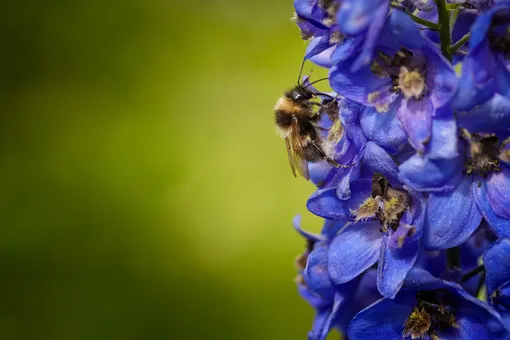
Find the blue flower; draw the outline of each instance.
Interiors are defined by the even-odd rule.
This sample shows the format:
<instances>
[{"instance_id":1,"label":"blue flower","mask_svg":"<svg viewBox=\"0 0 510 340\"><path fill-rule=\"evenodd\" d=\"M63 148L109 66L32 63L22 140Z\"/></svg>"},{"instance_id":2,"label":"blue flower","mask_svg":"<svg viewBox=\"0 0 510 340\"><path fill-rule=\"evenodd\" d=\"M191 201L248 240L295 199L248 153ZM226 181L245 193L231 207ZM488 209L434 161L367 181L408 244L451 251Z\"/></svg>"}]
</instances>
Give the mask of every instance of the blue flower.
<instances>
[{"instance_id":1,"label":"blue flower","mask_svg":"<svg viewBox=\"0 0 510 340\"><path fill-rule=\"evenodd\" d=\"M507 97L510 93L510 77L508 57L510 56L510 37L508 31L510 16L510 1L501 1L479 16L471 28L471 37L469 43L469 53L464 59L459 86L454 103L454 108L460 110L468 110L487 101L497 93Z\"/></svg>"},{"instance_id":2,"label":"blue flower","mask_svg":"<svg viewBox=\"0 0 510 340\"><path fill-rule=\"evenodd\" d=\"M384 0L342 0L340 8L338 12L337 21L341 32L345 35L351 37L360 37L364 40L358 42L361 47L361 53L355 59L351 67L354 72L360 69L360 68L369 64L372 58L380 34L388 15L390 5L390 1Z\"/></svg>"},{"instance_id":3,"label":"blue flower","mask_svg":"<svg viewBox=\"0 0 510 340\"><path fill-rule=\"evenodd\" d=\"M337 188L321 189L315 192L308 200L307 207L312 213L325 218L351 222L339 232L332 241L329 249L328 266L328 272L331 279L335 284L343 284L352 280L360 274L378 262L377 286L383 296L394 297L401 285L407 273L412 267L418 255L419 247L419 238L422 232L424 208L420 199L412 196L403 189L392 187L388 181L380 174L374 174L373 179L361 178L351 183L351 194L349 199L341 200L337 194Z\"/></svg>"},{"instance_id":4,"label":"blue flower","mask_svg":"<svg viewBox=\"0 0 510 340\"><path fill-rule=\"evenodd\" d=\"M385 298L380 300L358 313L351 322L348 333L350 340L407 339L508 339L510 335L499 315L489 306L469 294L457 284L435 278L425 271L420 269L414 269L409 274L402 289L393 300Z\"/></svg>"},{"instance_id":5,"label":"blue flower","mask_svg":"<svg viewBox=\"0 0 510 340\"><path fill-rule=\"evenodd\" d=\"M492 245L486 252L483 257L483 261L486 269L486 281L490 302L503 318L509 327L510 325L510 239L501 239Z\"/></svg>"},{"instance_id":6,"label":"blue flower","mask_svg":"<svg viewBox=\"0 0 510 340\"><path fill-rule=\"evenodd\" d=\"M391 148L402 141L402 133L392 121L398 119L402 128L406 133L410 144L420 153L428 153L430 157L452 158L457 154L456 143L452 143L450 136L456 136L456 127L449 104L456 90L457 78L450 63L442 55L437 46L422 36L419 28L404 12L395 10L391 14L378 42L377 55L370 65L355 72L349 71L348 65L353 62L354 57L336 64L330 69L330 84L337 93L364 105L374 108L382 117L365 124L364 130L368 131L376 129L371 124L381 127L383 120L394 129L380 131L379 142ZM333 60L336 60L337 49L333 54ZM447 128L449 133L442 133ZM374 116L376 112L368 112ZM444 147L445 142L450 148ZM436 130L441 133L434 134ZM445 140L443 136L450 138Z\"/></svg>"},{"instance_id":7,"label":"blue flower","mask_svg":"<svg viewBox=\"0 0 510 340\"><path fill-rule=\"evenodd\" d=\"M298 257L296 263L300 273L296 280L300 294L317 312L308 336L310 340L325 340L332 328L338 328L345 333L350 321L356 313L380 298L375 285L375 275L368 272L360 277L345 284L337 285L331 281L327 269L329 246L331 240L344 223L337 221L325 221L321 235L313 235L302 230L300 224L300 216L295 216L293 223L298 232L307 240L307 249L304 254Z\"/></svg>"},{"instance_id":8,"label":"blue flower","mask_svg":"<svg viewBox=\"0 0 510 340\"><path fill-rule=\"evenodd\" d=\"M452 160L432 160L416 154L399 166L399 177L401 181L414 190L430 192L428 199L423 239L425 247L433 249L444 249L456 246L464 242L480 224L483 216L499 237L510 237L510 162L510 134L508 122L510 115L510 101L498 96L484 106L459 117L459 123L462 127L462 137L458 147L462 154ZM464 126L473 129L468 131Z\"/></svg>"}]
</instances>

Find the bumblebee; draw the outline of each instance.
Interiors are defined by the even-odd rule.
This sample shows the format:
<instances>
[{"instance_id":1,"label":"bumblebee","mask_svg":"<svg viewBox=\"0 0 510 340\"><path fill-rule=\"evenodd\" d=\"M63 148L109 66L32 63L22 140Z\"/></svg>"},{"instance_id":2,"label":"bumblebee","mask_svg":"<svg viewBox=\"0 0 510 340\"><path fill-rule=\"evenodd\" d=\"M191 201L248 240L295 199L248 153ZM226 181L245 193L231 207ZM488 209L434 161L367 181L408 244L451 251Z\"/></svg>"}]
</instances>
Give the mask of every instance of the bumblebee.
<instances>
[{"instance_id":1,"label":"bumblebee","mask_svg":"<svg viewBox=\"0 0 510 340\"><path fill-rule=\"evenodd\" d=\"M309 176L308 166L307 162L317 162L323 160L336 167L347 167L338 163L327 154L325 150L334 149L325 145L328 141L321 138L320 130L323 130L317 125L322 113L327 113L330 118L336 117L338 121L338 106L334 97L322 104L315 100L319 94L325 95L309 88L313 83L305 85L301 83L298 77L298 84L294 87L284 92L283 96L279 98L274 108L276 127L278 132L285 140L289 163L294 176L298 173L308 180Z\"/></svg>"}]
</instances>

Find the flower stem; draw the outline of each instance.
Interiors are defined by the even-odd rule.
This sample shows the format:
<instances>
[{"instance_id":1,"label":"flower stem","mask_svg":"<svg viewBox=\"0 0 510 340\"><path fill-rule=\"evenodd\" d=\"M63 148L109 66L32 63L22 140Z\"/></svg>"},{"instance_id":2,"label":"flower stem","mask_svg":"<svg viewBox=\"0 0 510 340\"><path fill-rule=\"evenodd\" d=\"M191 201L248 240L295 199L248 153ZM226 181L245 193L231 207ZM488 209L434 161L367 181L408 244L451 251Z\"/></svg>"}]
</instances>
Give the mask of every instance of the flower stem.
<instances>
[{"instance_id":1,"label":"flower stem","mask_svg":"<svg viewBox=\"0 0 510 340\"><path fill-rule=\"evenodd\" d=\"M438 10L438 16L439 22L441 27L438 32L440 36L441 46L441 50L445 58L451 62L452 58L452 54L450 52L451 41L450 20L450 11L448 10L446 0L435 0L436 5Z\"/></svg>"},{"instance_id":2,"label":"flower stem","mask_svg":"<svg viewBox=\"0 0 510 340\"><path fill-rule=\"evenodd\" d=\"M485 266L483 265L481 265L468 272L462 276L461 282L466 282L473 277L481 273L485 272Z\"/></svg>"},{"instance_id":3,"label":"flower stem","mask_svg":"<svg viewBox=\"0 0 510 340\"><path fill-rule=\"evenodd\" d=\"M450 47L449 51L453 54L457 52L459 49L463 47L465 43L469 40L471 34L468 32L460 39L454 44Z\"/></svg>"},{"instance_id":4,"label":"flower stem","mask_svg":"<svg viewBox=\"0 0 510 340\"><path fill-rule=\"evenodd\" d=\"M406 9L401 5L395 2L392 2L391 5L392 7L403 10L404 11L411 17L413 21L426 27L432 30L438 31L441 27L441 25L417 16Z\"/></svg>"},{"instance_id":5,"label":"flower stem","mask_svg":"<svg viewBox=\"0 0 510 340\"><path fill-rule=\"evenodd\" d=\"M447 259L447 264L448 268L453 269L460 269L460 251L459 247L453 247L455 248L451 248L446 251Z\"/></svg>"}]
</instances>

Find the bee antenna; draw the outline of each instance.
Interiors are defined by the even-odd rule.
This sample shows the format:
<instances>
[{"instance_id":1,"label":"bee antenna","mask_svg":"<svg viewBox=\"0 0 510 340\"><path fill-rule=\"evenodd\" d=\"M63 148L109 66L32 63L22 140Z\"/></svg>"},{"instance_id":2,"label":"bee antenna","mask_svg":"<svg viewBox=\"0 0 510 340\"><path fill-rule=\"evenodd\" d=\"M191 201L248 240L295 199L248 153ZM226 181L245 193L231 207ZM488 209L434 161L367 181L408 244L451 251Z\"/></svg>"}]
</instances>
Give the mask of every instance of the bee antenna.
<instances>
[{"instance_id":1,"label":"bee antenna","mask_svg":"<svg viewBox=\"0 0 510 340\"><path fill-rule=\"evenodd\" d=\"M306 59L303 59L300 69L300 70L297 80L297 84L300 85L301 85L300 81L301 79L302 73Z\"/></svg>"},{"instance_id":2,"label":"bee antenna","mask_svg":"<svg viewBox=\"0 0 510 340\"><path fill-rule=\"evenodd\" d=\"M324 77L326 78L322 78L313 82L312 82L305 86L305 88L314 84L318 82L323 81L329 79L328 77Z\"/></svg>"}]
</instances>

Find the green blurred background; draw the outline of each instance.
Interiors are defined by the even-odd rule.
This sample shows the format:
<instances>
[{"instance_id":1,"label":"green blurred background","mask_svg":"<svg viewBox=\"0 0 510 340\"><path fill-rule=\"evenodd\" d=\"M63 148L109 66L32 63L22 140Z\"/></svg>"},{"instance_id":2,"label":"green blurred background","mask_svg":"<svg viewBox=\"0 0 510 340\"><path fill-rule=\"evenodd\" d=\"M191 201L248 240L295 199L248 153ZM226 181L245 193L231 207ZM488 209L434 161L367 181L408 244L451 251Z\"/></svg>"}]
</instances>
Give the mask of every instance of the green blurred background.
<instances>
[{"instance_id":1,"label":"green blurred background","mask_svg":"<svg viewBox=\"0 0 510 340\"><path fill-rule=\"evenodd\" d=\"M304 242L291 228L292 215L306 211L304 202L314 187L302 180L293 178L287 162L284 144L274 133L271 110L278 96L295 81L305 46L291 20L292 1L251 1L217 0L187 2L146 0L104 1L23 1L4 3L0 18L1 55L0 60L0 160L0 338L9 340L140 339L305 339L314 313L298 296L294 283L294 257L304 250ZM321 221L305 214L304 223L308 229L317 230Z\"/></svg>"}]
</instances>

